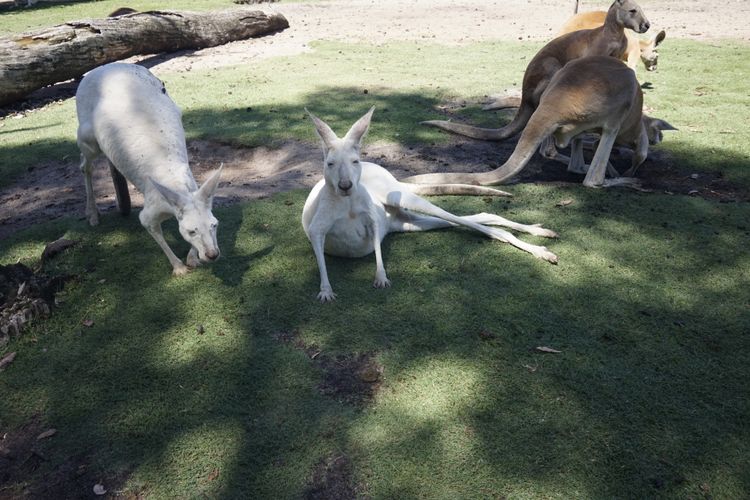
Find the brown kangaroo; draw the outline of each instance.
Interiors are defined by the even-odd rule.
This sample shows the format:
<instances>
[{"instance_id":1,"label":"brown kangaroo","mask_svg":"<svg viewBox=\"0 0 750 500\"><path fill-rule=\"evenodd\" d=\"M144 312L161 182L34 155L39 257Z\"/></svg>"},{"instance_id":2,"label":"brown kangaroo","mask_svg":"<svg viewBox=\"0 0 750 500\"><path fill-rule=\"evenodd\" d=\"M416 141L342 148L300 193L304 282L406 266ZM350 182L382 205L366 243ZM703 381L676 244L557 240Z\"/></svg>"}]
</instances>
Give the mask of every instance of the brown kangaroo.
<instances>
[{"instance_id":1,"label":"brown kangaroo","mask_svg":"<svg viewBox=\"0 0 750 500\"><path fill-rule=\"evenodd\" d=\"M583 184L588 187L601 187L636 183L635 179L624 177L605 180L611 149L615 143L631 148L634 152L631 167L625 175L632 176L647 157L649 143L658 143L661 139L661 130L675 130L672 126L661 120L650 118L642 114L643 95L634 73L621 60L605 56L592 56L573 60L555 74L540 99L539 105L530 118L513 153L505 164L492 171L484 173L440 173L419 175L406 178L403 182L424 183L474 183L482 185L495 185L510 179L524 168L538 147L547 137L552 136L558 147L565 147L572 141L572 156L567 170L586 174ZM580 134L593 131L600 133L601 139L588 169L583 160Z\"/></svg>"},{"instance_id":2,"label":"brown kangaroo","mask_svg":"<svg viewBox=\"0 0 750 500\"><path fill-rule=\"evenodd\" d=\"M522 130L538 106L541 97L554 75L569 61L586 56L611 56L620 59L627 48L627 39L624 32L625 28L641 33L646 32L651 25L636 2L632 0L615 0L608 10L605 22L600 28L576 31L556 38L543 47L534 57L526 68L522 84L522 94L520 106L511 122L507 125L499 129L480 128L441 120L426 121L421 123L475 139L494 141L504 140L517 134Z\"/></svg>"},{"instance_id":3,"label":"brown kangaroo","mask_svg":"<svg viewBox=\"0 0 750 500\"><path fill-rule=\"evenodd\" d=\"M628 43L623 59L632 70L636 71L638 60L641 60L647 72L656 70L658 62L658 52L657 48L667 35L663 29L655 37L648 39L640 39L629 31L625 31ZM567 21L561 28L557 36L560 36L575 31L585 29L592 29L603 25L605 21L607 13L606 11L589 11L576 14Z\"/></svg>"}]
</instances>

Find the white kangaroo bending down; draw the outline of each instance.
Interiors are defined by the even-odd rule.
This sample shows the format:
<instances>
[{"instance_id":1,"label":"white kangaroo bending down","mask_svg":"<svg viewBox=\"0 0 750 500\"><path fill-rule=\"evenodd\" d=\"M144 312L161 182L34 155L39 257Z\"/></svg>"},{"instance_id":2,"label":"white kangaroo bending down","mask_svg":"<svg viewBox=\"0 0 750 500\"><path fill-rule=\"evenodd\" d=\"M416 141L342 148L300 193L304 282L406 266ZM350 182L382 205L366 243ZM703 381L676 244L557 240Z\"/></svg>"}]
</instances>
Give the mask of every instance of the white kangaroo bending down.
<instances>
[{"instance_id":1,"label":"white kangaroo bending down","mask_svg":"<svg viewBox=\"0 0 750 500\"><path fill-rule=\"evenodd\" d=\"M605 56L595 56L577 59L570 62L552 78L522 134L512 155L503 165L492 171L484 173L440 173L419 175L406 178L404 182L425 183L456 182L488 185L501 184L521 171L546 137L553 136L557 147L565 148L572 140L572 152L568 168L572 172L586 174L583 184L588 187L602 187L636 182L631 177L647 157L649 144L656 144L662 140L662 130L674 130L673 126L662 120L650 118L642 114L643 95L634 73L620 60ZM605 180L606 171L618 175L609 164L610 151L615 143L631 148L634 152L631 167L624 178ZM590 167L584 164L581 134L594 131L602 134Z\"/></svg>"},{"instance_id":2,"label":"white kangaroo bending down","mask_svg":"<svg viewBox=\"0 0 750 500\"><path fill-rule=\"evenodd\" d=\"M311 118L322 141L324 153L324 178L314 186L305 203L302 216L303 228L313 247L320 273L320 291L317 297L322 303L336 299L328 278L324 254L347 257L361 257L374 252L376 260L374 287L383 288L391 285L386 275L381 252L381 241L389 232L422 231L461 225L478 231L490 237L510 244L552 263L557 263L557 257L544 247L529 244L518 239L512 234L502 229L487 227L483 224L503 226L540 236L557 237L556 233L536 225L525 225L513 222L496 215L483 213L460 217L443 210L416 194L485 194L506 195L500 191L477 191L478 186L410 185L399 182L384 168L376 164L360 161L360 148L362 139L368 129L374 107L354 124L343 138L339 138L327 124L311 114Z\"/></svg>"},{"instance_id":3,"label":"white kangaroo bending down","mask_svg":"<svg viewBox=\"0 0 750 500\"><path fill-rule=\"evenodd\" d=\"M181 236L191 245L186 261L188 267L196 267L202 262L215 261L220 255L216 237L218 222L211 212L214 194L219 182L221 168L217 169L199 189L188 166L188 158L180 110L167 94L163 83L145 68L137 65L124 63L112 63L94 69L84 77L76 93L76 106L79 122L77 141L81 154L81 169L85 176L86 199L86 215L91 225L98 225L99 217L91 177L94 158L103 153L110 163L116 186L119 182L115 170L135 185L144 194L144 206L139 215L140 221L162 249L171 263L175 275L185 274L188 269L169 247L162 234L161 222L173 216L177 219ZM116 191L120 210L126 214L129 209L129 199L123 200L120 186ZM127 183L123 191L127 195Z\"/></svg>"}]
</instances>

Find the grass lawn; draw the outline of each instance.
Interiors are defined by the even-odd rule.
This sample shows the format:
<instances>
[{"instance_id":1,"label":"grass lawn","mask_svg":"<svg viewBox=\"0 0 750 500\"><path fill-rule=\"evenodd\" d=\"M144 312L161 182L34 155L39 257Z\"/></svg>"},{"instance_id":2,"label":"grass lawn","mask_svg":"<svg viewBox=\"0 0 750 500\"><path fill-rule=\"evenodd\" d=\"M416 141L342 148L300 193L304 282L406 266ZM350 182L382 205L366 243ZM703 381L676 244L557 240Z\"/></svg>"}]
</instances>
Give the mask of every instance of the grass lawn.
<instances>
[{"instance_id":1,"label":"grass lawn","mask_svg":"<svg viewBox=\"0 0 750 500\"><path fill-rule=\"evenodd\" d=\"M75 215L23 231L0 243L0 264L35 264L46 242L64 236L82 242L46 265L46 273L72 275L52 315L0 350L18 352L15 361L0 373L0 436L58 429L53 437L32 443L38 454L21 464L0 458L0 499L30 493L36 498L85 497L98 482L114 494L160 498L323 498L339 493L377 498L743 498L750 496L750 338L750 208L747 202L721 203L694 197L565 186L512 185L513 200L443 197L433 201L456 213L494 212L522 222L542 222L562 235L554 242L524 235L525 240L546 245L561 258L558 266L549 265L513 248L460 229L388 236L383 257L393 288L373 290L374 258L327 260L337 303L317 304L318 271L299 221L306 192L296 191L215 211L223 256L216 264L173 279L166 258L134 217L104 216L101 226L90 228ZM418 146L444 140L441 134L414 124L437 115L434 105L457 98L476 99L519 81L525 64L538 44L484 43L461 48L399 42L376 47L325 42L309 54L260 61L254 66L161 75L175 101L183 108L187 136L249 146L295 139L314 141L314 131L302 115L305 105L340 132L374 103L378 108L367 142L381 139ZM738 117L749 103L742 69L750 47L736 42L704 43L672 40L661 49L662 62L645 99L656 115L679 127L660 147L694 171L722 171L726 179L747 187L748 129ZM34 163L76 155L74 102L68 101L0 122L0 171L6 185ZM345 374L358 358L382 371L375 381ZM173 223L166 223L169 243L183 256L188 252ZM473 121L491 123L494 117L469 106L463 113ZM108 1L89 5L106 12L116 5ZM538 352L538 345L558 349L557 355Z\"/></svg>"}]
</instances>

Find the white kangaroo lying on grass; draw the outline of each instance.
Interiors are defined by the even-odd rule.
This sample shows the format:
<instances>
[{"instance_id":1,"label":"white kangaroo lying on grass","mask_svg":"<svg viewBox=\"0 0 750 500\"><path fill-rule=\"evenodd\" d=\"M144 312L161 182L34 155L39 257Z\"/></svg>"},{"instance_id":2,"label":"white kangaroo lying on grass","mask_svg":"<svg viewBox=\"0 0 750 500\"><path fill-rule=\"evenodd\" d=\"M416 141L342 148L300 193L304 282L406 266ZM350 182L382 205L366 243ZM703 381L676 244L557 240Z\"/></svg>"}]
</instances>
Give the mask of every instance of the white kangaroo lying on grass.
<instances>
[{"instance_id":1,"label":"white kangaroo lying on grass","mask_svg":"<svg viewBox=\"0 0 750 500\"><path fill-rule=\"evenodd\" d=\"M354 124L343 138L339 138L325 122L309 114L322 141L324 153L324 178L314 186L303 208L302 225L313 247L320 273L320 292L317 297L322 302L334 301L336 297L328 278L324 254L347 257L361 257L374 252L376 259L375 289L391 286L386 274L381 253L381 242L389 232L421 231L462 225L478 231L490 237L510 244L552 263L557 263L557 257L542 246L531 245L518 239L512 234L502 229L487 227L483 224L503 226L532 234L553 238L556 233L536 225L519 224L493 214L482 213L463 217L454 215L432 204L418 195L440 194L509 195L501 191L476 186L458 185L412 185L399 182L389 172L379 165L360 161L360 148L362 139L368 130L374 107Z\"/></svg>"},{"instance_id":2,"label":"white kangaroo lying on grass","mask_svg":"<svg viewBox=\"0 0 750 500\"><path fill-rule=\"evenodd\" d=\"M86 215L91 226L98 225L99 218L91 177L94 159L102 152L110 162L120 211L126 214L130 209L126 186L121 175L133 183L144 196L144 207L139 216L140 221L162 249L172 265L175 276L185 274L189 270L169 247L162 234L161 223L172 216L176 217L181 235L191 246L186 261L188 267L196 267L202 262L215 261L220 255L216 237L218 222L211 212L214 193L218 185L221 169L217 169L199 189L190 170L180 110L167 94L163 83L145 68L137 65L124 63L112 63L94 69L84 77L76 93L76 105L79 123L77 140L81 155L81 169L85 176L86 198Z\"/></svg>"}]
</instances>

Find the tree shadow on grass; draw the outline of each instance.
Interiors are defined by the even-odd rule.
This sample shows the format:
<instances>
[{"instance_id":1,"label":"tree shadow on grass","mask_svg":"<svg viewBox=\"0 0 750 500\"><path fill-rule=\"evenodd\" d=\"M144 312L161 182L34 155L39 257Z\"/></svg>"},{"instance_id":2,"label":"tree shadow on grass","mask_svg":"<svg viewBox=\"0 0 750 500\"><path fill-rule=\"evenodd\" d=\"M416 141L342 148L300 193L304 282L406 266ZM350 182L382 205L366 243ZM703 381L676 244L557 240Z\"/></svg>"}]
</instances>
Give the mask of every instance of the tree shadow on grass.
<instances>
[{"instance_id":1,"label":"tree shadow on grass","mask_svg":"<svg viewBox=\"0 0 750 500\"><path fill-rule=\"evenodd\" d=\"M513 248L460 229L388 236L384 248L385 265L394 286L387 290L372 290L374 259L329 259L330 276L340 300L325 306L315 302L319 273L298 219L304 192L285 193L262 202L221 209L223 260L180 279L170 278L166 258L134 218L105 217L100 228L79 230L87 239L58 265L82 274L60 311L39 329L3 378L10 395L1 420L14 423L39 412L59 434L38 446L45 458L33 478L58 469L70 455L81 453L91 481L117 481L126 470L129 491L154 496L206 495L216 497L298 497L306 491L322 458L346 454L363 493L375 496L453 496L674 497L745 494L749 491L747 415L748 297L747 255L740 250L747 236L745 203L721 204L685 196L657 196L627 191L596 191L569 184L540 187L521 184L513 201L439 197L435 203L458 214L489 211L523 222L542 222L561 233L561 240L545 243L562 258L553 267ZM284 331L297 331L302 342L315 344L326 354L376 352L385 369L384 389L368 407L351 407L316 391L323 374L308 354L276 339ZM356 110L339 108L315 111L342 134L372 102ZM188 250L168 224L168 239L180 256ZM405 115L383 133L374 120L373 135L387 137L404 124ZM51 490L71 496L89 494L72 478L73 489ZM298 105L285 111L307 128ZM263 132L271 135L284 121L274 119ZM536 352L537 345L557 348L559 355ZM553 205L563 197L575 199L567 208ZM324 106L322 93L308 104ZM80 327L82 319L93 319L94 327ZM200 120L222 119L219 111ZM379 105L396 106L402 97Z\"/></svg>"}]
</instances>

